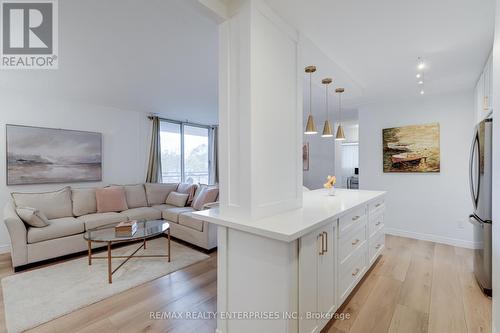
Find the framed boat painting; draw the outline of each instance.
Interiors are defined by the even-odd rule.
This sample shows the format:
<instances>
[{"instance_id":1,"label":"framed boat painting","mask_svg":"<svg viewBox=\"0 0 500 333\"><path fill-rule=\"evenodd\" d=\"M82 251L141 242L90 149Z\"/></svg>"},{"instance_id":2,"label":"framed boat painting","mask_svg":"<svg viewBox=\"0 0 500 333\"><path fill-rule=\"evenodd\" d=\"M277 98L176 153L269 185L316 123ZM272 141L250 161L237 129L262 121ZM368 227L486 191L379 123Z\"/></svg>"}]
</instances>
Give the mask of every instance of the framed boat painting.
<instances>
[{"instance_id":1,"label":"framed boat painting","mask_svg":"<svg viewBox=\"0 0 500 333\"><path fill-rule=\"evenodd\" d=\"M48 183L89 182L102 181L102 137L100 133L70 130L13 125L7 124L6 130L7 176L7 185L41 184Z\"/></svg>"},{"instance_id":2,"label":"framed boat painting","mask_svg":"<svg viewBox=\"0 0 500 333\"><path fill-rule=\"evenodd\" d=\"M431 124L415 125L383 129L383 169L384 173L400 172L403 173L429 173L440 172L440 130L439 123L433 123Z\"/></svg>"}]
</instances>

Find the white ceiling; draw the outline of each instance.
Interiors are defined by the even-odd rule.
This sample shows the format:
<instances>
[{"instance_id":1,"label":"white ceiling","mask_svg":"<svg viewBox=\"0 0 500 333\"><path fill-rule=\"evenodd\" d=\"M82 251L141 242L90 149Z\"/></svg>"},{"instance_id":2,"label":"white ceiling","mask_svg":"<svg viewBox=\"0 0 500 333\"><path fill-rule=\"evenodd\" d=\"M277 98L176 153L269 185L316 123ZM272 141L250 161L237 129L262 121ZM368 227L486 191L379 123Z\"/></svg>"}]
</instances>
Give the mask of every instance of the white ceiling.
<instances>
[{"instance_id":1,"label":"white ceiling","mask_svg":"<svg viewBox=\"0 0 500 333\"><path fill-rule=\"evenodd\" d=\"M472 90L484 64L493 42L495 0L349 0L267 0L271 7L306 36L347 74L359 89L359 96L351 96L350 101L352 105L383 99L417 95L418 91L415 76L418 56L422 56L428 65L425 89L427 94L434 94L464 90ZM350 90L346 89L346 99L349 99Z\"/></svg>"},{"instance_id":2,"label":"white ceiling","mask_svg":"<svg viewBox=\"0 0 500 333\"><path fill-rule=\"evenodd\" d=\"M16 90L28 96L37 95L83 101L89 103L145 112L156 112L175 119L212 124L217 122L218 74L218 32L216 23L201 14L183 0L105 0L65 0L59 2L59 36L60 64L58 70L46 71L0 71L0 87L3 91Z\"/></svg>"},{"instance_id":3,"label":"white ceiling","mask_svg":"<svg viewBox=\"0 0 500 333\"><path fill-rule=\"evenodd\" d=\"M193 5L193 0L105 0L67 0L59 2L60 46L60 69L53 71L0 71L0 89L20 91L28 96L35 94L56 98L64 98L143 112L156 112L172 118L207 123L217 123L218 43L217 23ZM302 32L304 65L316 64L319 70L315 75L315 95L322 96L321 78L332 75L335 86L345 86L344 100L346 108L354 109L360 104L381 99L418 95L415 76L417 56L423 56L428 64L426 76L426 94L436 94L473 88L492 44L494 17L494 0L348 0L266 0L277 13ZM320 102L315 109L321 110Z\"/></svg>"}]
</instances>

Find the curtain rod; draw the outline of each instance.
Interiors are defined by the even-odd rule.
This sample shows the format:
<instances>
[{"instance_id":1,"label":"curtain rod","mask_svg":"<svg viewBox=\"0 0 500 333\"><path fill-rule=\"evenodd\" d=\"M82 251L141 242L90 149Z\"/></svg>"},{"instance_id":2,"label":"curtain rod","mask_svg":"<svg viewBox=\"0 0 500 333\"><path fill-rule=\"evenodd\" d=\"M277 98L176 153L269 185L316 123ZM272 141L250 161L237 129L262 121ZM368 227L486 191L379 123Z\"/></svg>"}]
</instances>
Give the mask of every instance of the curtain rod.
<instances>
[{"instance_id":1,"label":"curtain rod","mask_svg":"<svg viewBox=\"0 0 500 333\"><path fill-rule=\"evenodd\" d=\"M147 117L149 120L153 120L154 117L158 117L161 120L174 123L181 124L185 124L197 126L206 127L218 127L218 125L211 125L196 123L188 121L182 121L171 119L161 117L152 115L148 115Z\"/></svg>"}]
</instances>

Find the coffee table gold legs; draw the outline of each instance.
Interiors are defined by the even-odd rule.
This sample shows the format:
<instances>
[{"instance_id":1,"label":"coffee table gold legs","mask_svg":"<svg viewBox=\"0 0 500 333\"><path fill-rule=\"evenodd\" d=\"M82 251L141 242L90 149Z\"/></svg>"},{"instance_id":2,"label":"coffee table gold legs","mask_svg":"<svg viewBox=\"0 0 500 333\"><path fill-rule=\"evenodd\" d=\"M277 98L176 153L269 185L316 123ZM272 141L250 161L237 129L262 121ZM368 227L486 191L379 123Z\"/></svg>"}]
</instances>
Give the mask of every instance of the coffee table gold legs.
<instances>
[{"instance_id":1,"label":"coffee table gold legs","mask_svg":"<svg viewBox=\"0 0 500 333\"><path fill-rule=\"evenodd\" d=\"M88 265L91 265L92 263L92 253L91 242L89 239L88 244Z\"/></svg>"},{"instance_id":2,"label":"coffee table gold legs","mask_svg":"<svg viewBox=\"0 0 500 333\"><path fill-rule=\"evenodd\" d=\"M112 281L112 277L111 260L111 242L108 242L107 248L108 256L108 281L111 285Z\"/></svg>"},{"instance_id":3,"label":"coffee table gold legs","mask_svg":"<svg viewBox=\"0 0 500 333\"><path fill-rule=\"evenodd\" d=\"M171 255L170 240L170 229L169 227L167 235L168 239L168 262L172 261L171 260Z\"/></svg>"}]
</instances>

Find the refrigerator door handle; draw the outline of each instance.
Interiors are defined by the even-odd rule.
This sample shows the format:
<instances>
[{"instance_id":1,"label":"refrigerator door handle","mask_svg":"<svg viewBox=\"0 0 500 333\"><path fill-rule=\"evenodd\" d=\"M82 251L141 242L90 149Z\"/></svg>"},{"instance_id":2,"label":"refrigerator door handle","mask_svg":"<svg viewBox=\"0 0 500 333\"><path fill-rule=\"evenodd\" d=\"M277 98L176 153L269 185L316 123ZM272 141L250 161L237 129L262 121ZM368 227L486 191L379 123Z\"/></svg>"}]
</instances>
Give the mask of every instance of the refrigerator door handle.
<instances>
[{"instance_id":1,"label":"refrigerator door handle","mask_svg":"<svg viewBox=\"0 0 500 333\"><path fill-rule=\"evenodd\" d=\"M469 220L471 224L476 225L482 227L484 223L478 219L475 215L471 214L470 216L469 214Z\"/></svg>"},{"instance_id":2,"label":"refrigerator door handle","mask_svg":"<svg viewBox=\"0 0 500 333\"><path fill-rule=\"evenodd\" d=\"M479 147L479 142L478 131L476 128L475 133L473 139L470 153L469 168L469 179L471 196L473 201L474 207L475 210L477 208L477 204L478 198L476 194L474 178L474 172L473 167L475 155L475 150L480 148ZM479 182L479 179L476 179L477 182ZM479 164L477 167L479 168ZM478 184L475 185L478 186Z\"/></svg>"}]
</instances>

